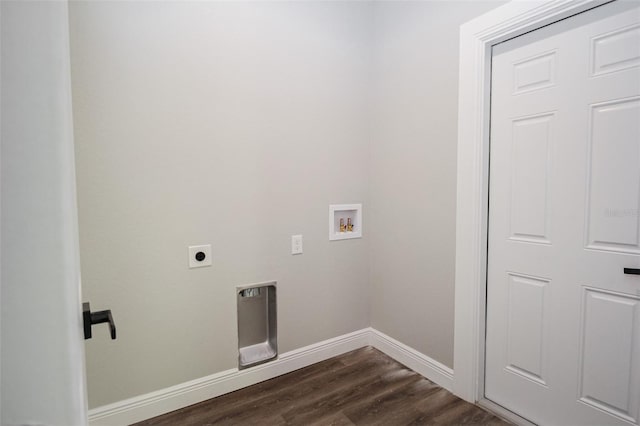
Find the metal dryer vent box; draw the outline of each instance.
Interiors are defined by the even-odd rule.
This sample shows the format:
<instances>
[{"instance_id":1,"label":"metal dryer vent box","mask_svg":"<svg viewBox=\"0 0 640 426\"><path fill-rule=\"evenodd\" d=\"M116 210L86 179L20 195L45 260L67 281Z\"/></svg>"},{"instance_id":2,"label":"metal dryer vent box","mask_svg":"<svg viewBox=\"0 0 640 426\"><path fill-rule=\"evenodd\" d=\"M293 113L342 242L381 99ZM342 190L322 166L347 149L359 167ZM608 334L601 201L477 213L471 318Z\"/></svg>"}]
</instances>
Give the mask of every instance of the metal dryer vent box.
<instances>
[{"instance_id":1,"label":"metal dryer vent box","mask_svg":"<svg viewBox=\"0 0 640 426\"><path fill-rule=\"evenodd\" d=\"M243 369L275 359L277 355L277 314L276 291L276 281L236 287L237 301L238 337L239 369Z\"/></svg>"}]
</instances>

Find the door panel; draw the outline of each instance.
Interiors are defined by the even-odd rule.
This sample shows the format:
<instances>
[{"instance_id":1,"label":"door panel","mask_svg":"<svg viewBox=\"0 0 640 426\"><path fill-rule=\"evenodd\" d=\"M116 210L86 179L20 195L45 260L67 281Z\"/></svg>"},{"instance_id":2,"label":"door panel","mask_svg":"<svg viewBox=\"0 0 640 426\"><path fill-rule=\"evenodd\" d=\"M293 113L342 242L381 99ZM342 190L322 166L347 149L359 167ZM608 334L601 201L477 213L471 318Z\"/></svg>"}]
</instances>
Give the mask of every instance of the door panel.
<instances>
[{"instance_id":1,"label":"door panel","mask_svg":"<svg viewBox=\"0 0 640 426\"><path fill-rule=\"evenodd\" d=\"M589 198L588 248L636 254L640 252L639 226L637 216L640 206L640 169L637 162L640 157L640 98L627 99L611 101L591 106L590 147L591 156L587 187L587 194Z\"/></svg>"},{"instance_id":2,"label":"door panel","mask_svg":"<svg viewBox=\"0 0 640 426\"><path fill-rule=\"evenodd\" d=\"M640 276L623 275L623 268L640 267L640 11L639 3L616 1L493 47L492 67L491 141L485 397L536 423L596 425L639 424L639 391Z\"/></svg>"},{"instance_id":3,"label":"door panel","mask_svg":"<svg viewBox=\"0 0 640 426\"><path fill-rule=\"evenodd\" d=\"M549 331L547 317L550 281L539 277L533 277L509 273L508 277L509 283L509 294L507 350L507 369L514 374L518 374L542 385L546 385L547 344L546 337Z\"/></svg>"},{"instance_id":4,"label":"door panel","mask_svg":"<svg viewBox=\"0 0 640 426\"><path fill-rule=\"evenodd\" d=\"M545 113L524 118L520 118L513 121L512 155L511 188L510 218L511 226L510 239L516 240L545 243L550 243L549 230L548 200L549 192L549 172L548 168L551 143L551 138L554 113Z\"/></svg>"},{"instance_id":5,"label":"door panel","mask_svg":"<svg viewBox=\"0 0 640 426\"><path fill-rule=\"evenodd\" d=\"M584 294L584 309L581 353L580 400L587 404L637 424L638 403L640 395L640 370L639 360L640 328L634 326L640 313L640 297L586 288Z\"/></svg>"},{"instance_id":6,"label":"door panel","mask_svg":"<svg viewBox=\"0 0 640 426\"><path fill-rule=\"evenodd\" d=\"M553 86L555 82L556 54L555 50L550 52L545 53L526 59L514 64L514 95L528 92Z\"/></svg>"},{"instance_id":7,"label":"door panel","mask_svg":"<svg viewBox=\"0 0 640 426\"><path fill-rule=\"evenodd\" d=\"M592 73L594 76L640 66L640 53L637 48L640 43L640 25L634 25L616 30L593 38L592 45Z\"/></svg>"}]
</instances>

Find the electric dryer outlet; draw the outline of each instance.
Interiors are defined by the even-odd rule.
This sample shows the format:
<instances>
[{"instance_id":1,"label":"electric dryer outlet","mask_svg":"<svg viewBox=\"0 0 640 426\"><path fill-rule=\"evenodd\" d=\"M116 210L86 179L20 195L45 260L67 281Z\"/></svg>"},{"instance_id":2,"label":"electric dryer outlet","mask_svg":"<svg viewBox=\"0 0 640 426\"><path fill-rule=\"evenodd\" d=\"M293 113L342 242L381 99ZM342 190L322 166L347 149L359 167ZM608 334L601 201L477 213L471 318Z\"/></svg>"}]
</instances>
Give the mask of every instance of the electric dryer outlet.
<instances>
[{"instance_id":1,"label":"electric dryer outlet","mask_svg":"<svg viewBox=\"0 0 640 426\"><path fill-rule=\"evenodd\" d=\"M189 268L196 268L200 267L211 266L212 262L211 246L209 243L208 245L188 246L189 258Z\"/></svg>"}]
</instances>

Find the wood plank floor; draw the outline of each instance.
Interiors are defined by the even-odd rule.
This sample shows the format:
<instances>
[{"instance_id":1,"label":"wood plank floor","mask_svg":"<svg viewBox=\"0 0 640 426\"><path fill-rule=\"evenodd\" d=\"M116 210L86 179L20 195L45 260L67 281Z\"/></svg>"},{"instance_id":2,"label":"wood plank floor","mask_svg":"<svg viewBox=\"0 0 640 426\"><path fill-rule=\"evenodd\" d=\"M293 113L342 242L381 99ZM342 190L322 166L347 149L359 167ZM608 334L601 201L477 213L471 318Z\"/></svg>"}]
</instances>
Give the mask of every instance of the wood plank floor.
<instances>
[{"instance_id":1,"label":"wood plank floor","mask_svg":"<svg viewBox=\"0 0 640 426\"><path fill-rule=\"evenodd\" d=\"M460 399L372 347L365 347L264 382L136 424L161 426L168 425L200 426L211 425L459 425L504 425L508 424L480 408Z\"/></svg>"}]
</instances>

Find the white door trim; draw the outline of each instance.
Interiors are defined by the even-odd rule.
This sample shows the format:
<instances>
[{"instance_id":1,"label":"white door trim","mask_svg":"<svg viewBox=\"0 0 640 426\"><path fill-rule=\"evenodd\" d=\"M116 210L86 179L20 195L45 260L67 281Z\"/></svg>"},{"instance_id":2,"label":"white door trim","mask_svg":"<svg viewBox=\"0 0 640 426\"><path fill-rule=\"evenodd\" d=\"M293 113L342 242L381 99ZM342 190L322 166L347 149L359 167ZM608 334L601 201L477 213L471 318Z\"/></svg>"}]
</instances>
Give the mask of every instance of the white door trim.
<instances>
[{"instance_id":1,"label":"white door trim","mask_svg":"<svg viewBox=\"0 0 640 426\"><path fill-rule=\"evenodd\" d=\"M489 133L491 62L491 47L496 44L608 2L611 0L555 0L523 1L515 0L462 25L460 31L457 187L455 307L454 370L453 390L458 396L472 402L483 400L484 391L484 352L488 209Z\"/></svg>"}]
</instances>

